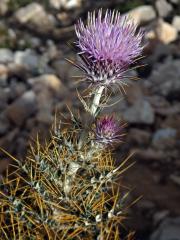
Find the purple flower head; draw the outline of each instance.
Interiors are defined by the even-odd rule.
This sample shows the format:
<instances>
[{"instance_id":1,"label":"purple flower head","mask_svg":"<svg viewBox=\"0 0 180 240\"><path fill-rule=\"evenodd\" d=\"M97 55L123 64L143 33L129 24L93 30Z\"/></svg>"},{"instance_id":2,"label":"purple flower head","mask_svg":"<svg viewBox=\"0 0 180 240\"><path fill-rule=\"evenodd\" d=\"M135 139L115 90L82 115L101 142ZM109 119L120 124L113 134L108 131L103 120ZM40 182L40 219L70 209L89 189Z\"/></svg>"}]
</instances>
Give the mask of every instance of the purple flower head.
<instances>
[{"instance_id":1,"label":"purple flower head","mask_svg":"<svg viewBox=\"0 0 180 240\"><path fill-rule=\"evenodd\" d=\"M96 123L96 140L102 143L106 144L110 144L121 141L122 135L123 135L122 132L123 126L120 126L119 122L112 117L114 116L107 116L100 118Z\"/></svg>"},{"instance_id":2,"label":"purple flower head","mask_svg":"<svg viewBox=\"0 0 180 240\"><path fill-rule=\"evenodd\" d=\"M134 62L137 57L141 54L143 48L141 44L143 35L143 31L137 31L137 26L127 17L122 17L118 11L113 11L107 10L103 18L102 10L99 10L97 15L93 12L88 14L87 25L85 25L80 19L75 27L77 36L76 44L79 50L80 50L79 54L82 60L80 67L85 73L87 79L94 83L102 85L107 85L118 82L118 80L121 80L124 72L128 69L129 65Z\"/></svg>"}]
</instances>

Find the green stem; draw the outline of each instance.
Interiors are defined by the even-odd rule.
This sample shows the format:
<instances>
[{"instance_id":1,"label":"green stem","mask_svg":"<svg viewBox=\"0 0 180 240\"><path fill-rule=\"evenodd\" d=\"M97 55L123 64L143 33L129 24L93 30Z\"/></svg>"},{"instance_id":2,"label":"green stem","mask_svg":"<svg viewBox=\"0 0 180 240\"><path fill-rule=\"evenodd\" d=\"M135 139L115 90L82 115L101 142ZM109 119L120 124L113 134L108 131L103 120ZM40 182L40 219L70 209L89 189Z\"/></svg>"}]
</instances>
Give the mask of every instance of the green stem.
<instances>
[{"instance_id":1,"label":"green stem","mask_svg":"<svg viewBox=\"0 0 180 240\"><path fill-rule=\"evenodd\" d=\"M98 106L99 108L100 101L104 88L104 86L100 86L97 90L94 95L94 98L91 106L90 111L93 117L94 115L94 118L96 113Z\"/></svg>"},{"instance_id":2,"label":"green stem","mask_svg":"<svg viewBox=\"0 0 180 240\"><path fill-rule=\"evenodd\" d=\"M95 91L94 96L91 107L90 106L90 111L91 115L95 118L96 117L96 113L99 106L102 95L104 88L104 86L101 86ZM85 142L86 142L88 135L87 129L85 129L82 133L78 146L79 150L82 146L84 141ZM92 122L91 118L90 120L87 124L89 127L91 124L91 120Z\"/></svg>"},{"instance_id":3,"label":"green stem","mask_svg":"<svg viewBox=\"0 0 180 240\"><path fill-rule=\"evenodd\" d=\"M81 166L77 163L75 163L71 162L69 166L69 171L68 171L64 185L64 192L65 192L67 196L71 190L71 185L72 181L74 178L76 174L76 173L80 167ZM102 86L98 88L94 94L94 96L91 107L90 108L90 112L94 119L96 116L97 110L99 106L101 99L104 88L103 86ZM80 150L84 142L86 142L88 137L88 132L85 128L81 135L78 146L79 151ZM91 118L87 124L90 126L92 122Z\"/></svg>"}]
</instances>

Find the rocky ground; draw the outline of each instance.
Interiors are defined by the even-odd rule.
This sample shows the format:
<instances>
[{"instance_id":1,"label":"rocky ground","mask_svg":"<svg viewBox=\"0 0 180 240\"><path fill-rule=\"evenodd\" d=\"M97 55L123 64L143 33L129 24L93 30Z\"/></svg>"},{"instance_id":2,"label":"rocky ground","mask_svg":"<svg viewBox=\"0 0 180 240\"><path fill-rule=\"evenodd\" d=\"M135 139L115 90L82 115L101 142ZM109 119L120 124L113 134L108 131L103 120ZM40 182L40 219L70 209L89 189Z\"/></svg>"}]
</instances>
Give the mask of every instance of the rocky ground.
<instances>
[{"instance_id":1,"label":"rocky ground","mask_svg":"<svg viewBox=\"0 0 180 240\"><path fill-rule=\"evenodd\" d=\"M144 240L180 240L180 123L180 0L159 0L153 1L129 0L101 0L97 1L91 0L44 0L40 1L26 0L0 0L0 146L21 159L25 156L29 140L36 137L38 131L42 140L47 136L54 117L55 112L68 115L67 105L73 109L80 109L81 105L76 95L76 85L73 76L78 76L79 72L65 60L65 58L76 59L75 54L66 42L74 40L74 24L79 16L84 18L88 10L107 7L119 9L123 13L129 12L138 24L144 28L146 33L145 37L146 47L144 51L145 58L140 61L145 67L130 71L129 75L140 77L140 81L131 83L126 90L127 94L121 102L111 107L111 111L116 113L123 119L128 122L128 131L126 142L118 150L118 158L129 152L136 152L133 158L136 162L135 166L130 169L125 177L125 181L129 186L133 187L132 198L143 195L142 199L132 208L131 219L127 221L137 230L137 239ZM4 171L8 163L7 158L1 153L0 168L0 174ZM118 95L113 95L113 101L118 99Z\"/></svg>"}]
</instances>

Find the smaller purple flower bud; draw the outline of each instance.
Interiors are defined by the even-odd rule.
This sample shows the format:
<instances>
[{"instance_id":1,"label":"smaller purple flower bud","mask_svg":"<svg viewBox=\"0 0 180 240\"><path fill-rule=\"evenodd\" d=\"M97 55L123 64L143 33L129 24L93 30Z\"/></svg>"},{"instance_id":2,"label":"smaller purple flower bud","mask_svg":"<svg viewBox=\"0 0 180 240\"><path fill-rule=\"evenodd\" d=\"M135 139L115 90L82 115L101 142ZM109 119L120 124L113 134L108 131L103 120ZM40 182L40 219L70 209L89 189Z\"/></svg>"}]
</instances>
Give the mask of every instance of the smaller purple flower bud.
<instances>
[{"instance_id":1,"label":"smaller purple flower bud","mask_svg":"<svg viewBox=\"0 0 180 240\"><path fill-rule=\"evenodd\" d=\"M122 140L122 136L125 134L122 134L122 130L124 126L120 126L120 125L119 121L115 120L113 116L106 116L97 120L96 125L96 133L95 131L96 136L96 140L99 142L106 144L111 144L119 142Z\"/></svg>"}]
</instances>

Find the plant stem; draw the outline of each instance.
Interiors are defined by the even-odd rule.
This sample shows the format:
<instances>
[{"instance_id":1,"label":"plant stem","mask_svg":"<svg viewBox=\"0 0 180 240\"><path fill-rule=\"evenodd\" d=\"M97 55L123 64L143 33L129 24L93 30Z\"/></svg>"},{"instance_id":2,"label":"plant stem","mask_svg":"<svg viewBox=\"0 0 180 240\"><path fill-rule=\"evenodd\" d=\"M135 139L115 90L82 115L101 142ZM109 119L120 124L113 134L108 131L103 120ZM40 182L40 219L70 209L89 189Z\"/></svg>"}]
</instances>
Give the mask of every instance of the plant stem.
<instances>
[{"instance_id":1,"label":"plant stem","mask_svg":"<svg viewBox=\"0 0 180 240\"><path fill-rule=\"evenodd\" d=\"M91 106L90 111L92 115L93 116L95 117L96 112L98 107L99 107L100 100L104 89L104 86L100 86L94 94L94 98Z\"/></svg>"},{"instance_id":2,"label":"plant stem","mask_svg":"<svg viewBox=\"0 0 180 240\"><path fill-rule=\"evenodd\" d=\"M80 167L81 166L77 163L75 163L71 162L69 166L69 170L67 174L67 178L66 178L64 186L64 190L66 194L67 196L71 190L71 185L72 181L74 178L76 173ZM101 86L95 91L94 96L91 107L90 108L90 112L94 119L96 117L96 113L99 106L102 95L104 88L105 87ZM78 148L80 150L84 142L86 142L88 137L88 133L87 129L84 129L82 133L79 141ZM91 118L88 123L87 121L87 125L90 126L92 122Z\"/></svg>"},{"instance_id":3,"label":"plant stem","mask_svg":"<svg viewBox=\"0 0 180 240\"><path fill-rule=\"evenodd\" d=\"M100 102L104 88L104 86L101 86L95 91L93 100L90 108L90 112L94 119L96 116L97 109L99 106ZM86 142L86 138L88 137L88 133L86 128L82 133L79 141L78 147L80 150L81 146L82 148L83 142ZM90 126L92 120L90 119L88 123L87 121L87 126Z\"/></svg>"}]
</instances>

